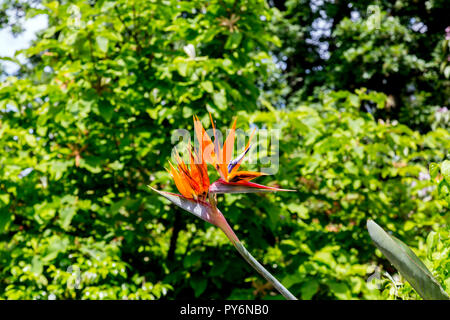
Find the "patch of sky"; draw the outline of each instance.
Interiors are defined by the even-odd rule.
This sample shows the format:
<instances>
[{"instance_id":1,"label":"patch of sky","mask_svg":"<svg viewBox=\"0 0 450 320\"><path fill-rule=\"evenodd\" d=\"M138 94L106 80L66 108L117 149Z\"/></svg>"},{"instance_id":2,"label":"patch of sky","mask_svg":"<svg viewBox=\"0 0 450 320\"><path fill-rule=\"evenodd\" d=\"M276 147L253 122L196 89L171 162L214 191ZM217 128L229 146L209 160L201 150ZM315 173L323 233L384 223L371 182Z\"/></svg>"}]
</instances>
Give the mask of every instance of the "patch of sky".
<instances>
[{"instance_id":1,"label":"patch of sky","mask_svg":"<svg viewBox=\"0 0 450 320\"><path fill-rule=\"evenodd\" d=\"M31 45L32 41L36 39L36 33L41 30L47 28L48 24L47 16L42 14L23 21L22 24L25 31L15 36L14 36L9 28L4 28L0 30L0 57L16 58L22 65L28 62L24 55L20 53L16 55L17 51L28 48ZM0 63L7 76L15 74L20 68L18 64L12 61L0 60Z\"/></svg>"}]
</instances>

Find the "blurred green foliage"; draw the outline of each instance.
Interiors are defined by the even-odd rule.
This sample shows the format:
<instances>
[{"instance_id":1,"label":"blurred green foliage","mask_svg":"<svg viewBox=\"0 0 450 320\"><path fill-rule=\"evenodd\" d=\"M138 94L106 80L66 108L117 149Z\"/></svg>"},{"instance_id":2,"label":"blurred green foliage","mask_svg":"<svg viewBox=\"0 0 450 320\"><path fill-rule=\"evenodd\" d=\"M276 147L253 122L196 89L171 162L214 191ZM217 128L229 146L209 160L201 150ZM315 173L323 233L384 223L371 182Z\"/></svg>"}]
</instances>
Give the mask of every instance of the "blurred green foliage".
<instances>
[{"instance_id":1,"label":"blurred green foliage","mask_svg":"<svg viewBox=\"0 0 450 320\"><path fill-rule=\"evenodd\" d=\"M369 217L398 235L422 257L445 289L450 292L448 225L450 215L444 192L435 186L445 175L428 169L430 163L447 163L450 138L447 120L429 115L448 103L448 43L444 30L430 22L426 34L414 31L407 16L424 19L420 4L404 6L398 13L382 1L380 29L368 31L368 1L359 3L350 11L322 5L329 16L343 16L332 24L328 60L320 56L317 45L308 41L320 12L307 1L266 2L262 0L162 1L126 0L124 1L47 1L24 8L27 17L45 13L50 23L31 46L21 52L30 60L13 76L2 75L0 95L0 299L173 299L197 297L207 299L281 299L240 257L221 231L176 208L147 188L148 183L168 191L177 191L165 169L174 143L170 134L179 127L193 132L192 117L195 113L206 123L210 111L220 129L227 128L233 116L239 116L238 127L249 130L249 125L281 130L278 173L257 182L299 190L294 193L219 196L219 206L248 250L272 272L293 294L303 299L340 299L419 298L404 281L397 295L392 294L388 282L381 291L366 284L377 266L393 275L397 273L373 246L364 225ZM359 21L348 20L353 9L362 13ZM391 82L397 83L401 91L391 92ZM439 2L434 1L431 12L439 12ZM288 61L283 70L276 61ZM427 51L415 50L416 45Z\"/></svg>"},{"instance_id":2,"label":"blurred green foliage","mask_svg":"<svg viewBox=\"0 0 450 320\"><path fill-rule=\"evenodd\" d=\"M276 81L268 86L283 99L277 99L279 103L296 107L300 101L312 98L318 99L319 94L324 90L347 90L352 91L364 87L372 91L384 92L387 96L386 107L382 110L378 110L370 103L361 103L361 110L372 112L378 118L397 120L423 133L429 130L436 111L450 104L450 67L449 60L450 30L446 10L448 6L445 1L388 1L384 0L340 1L292 0L288 1L272 1L280 11L275 17L272 28L282 41L284 46L272 49L283 69L281 77L286 81Z\"/></svg>"}]
</instances>

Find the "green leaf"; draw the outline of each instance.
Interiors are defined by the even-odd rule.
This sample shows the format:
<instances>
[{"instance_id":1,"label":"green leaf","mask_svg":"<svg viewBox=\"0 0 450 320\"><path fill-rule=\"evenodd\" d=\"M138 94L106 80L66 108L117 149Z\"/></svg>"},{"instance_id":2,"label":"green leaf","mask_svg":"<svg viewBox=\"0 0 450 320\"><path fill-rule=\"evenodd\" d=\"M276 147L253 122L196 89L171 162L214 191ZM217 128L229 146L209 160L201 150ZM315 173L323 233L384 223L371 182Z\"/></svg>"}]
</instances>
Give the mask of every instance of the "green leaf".
<instances>
[{"instance_id":1,"label":"green leaf","mask_svg":"<svg viewBox=\"0 0 450 320\"><path fill-rule=\"evenodd\" d=\"M347 300L351 298L351 293L348 287L345 283L333 281L328 281L327 284L333 294L338 298L342 300Z\"/></svg>"},{"instance_id":2,"label":"green leaf","mask_svg":"<svg viewBox=\"0 0 450 320\"><path fill-rule=\"evenodd\" d=\"M8 205L10 201L10 195L6 193L2 194L0 194L0 204Z\"/></svg>"},{"instance_id":3,"label":"green leaf","mask_svg":"<svg viewBox=\"0 0 450 320\"><path fill-rule=\"evenodd\" d=\"M430 177L433 179L435 179L437 175L439 170L439 166L438 164L433 162L429 164L429 169Z\"/></svg>"},{"instance_id":4,"label":"green leaf","mask_svg":"<svg viewBox=\"0 0 450 320\"><path fill-rule=\"evenodd\" d=\"M60 222L63 229L67 229L70 224L72 219L76 212L75 207L65 207L60 210Z\"/></svg>"},{"instance_id":5,"label":"green leaf","mask_svg":"<svg viewBox=\"0 0 450 320\"><path fill-rule=\"evenodd\" d=\"M446 66L448 67L445 67L444 71L444 75L447 79L448 78L450 77L450 66Z\"/></svg>"},{"instance_id":6,"label":"green leaf","mask_svg":"<svg viewBox=\"0 0 450 320\"><path fill-rule=\"evenodd\" d=\"M47 262L54 260L60 252L65 252L69 244L69 243L68 239L61 239L60 237L56 236L52 236L49 241L49 246L47 247L46 254L42 259L42 261Z\"/></svg>"},{"instance_id":7,"label":"green leaf","mask_svg":"<svg viewBox=\"0 0 450 320\"><path fill-rule=\"evenodd\" d=\"M226 110L227 106L227 102L225 92L226 91L222 90L219 92L214 93L213 97L214 103L219 109L223 111Z\"/></svg>"},{"instance_id":8,"label":"green leaf","mask_svg":"<svg viewBox=\"0 0 450 320\"><path fill-rule=\"evenodd\" d=\"M106 102L103 101L99 103L98 108L100 114L105 120L105 121L109 122L112 118L114 114L114 107L110 104Z\"/></svg>"},{"instance_id":9,"label":"green leaf","mask_svg":"<svg viewBox=\"0 0 450 320\"><path fill-rule=\"evenodd\" d=\"M1 208L3 209L0 209L0 234L5 233L3 232L7 231L9 225L12 219L12 214L9 210L5 209Z\"/></svg>"},{"instance_id":10,"label":"green leaf","mask_svg":"<svg viewBox=\"0 0 450 320\"><path fill-rule=\"evenodd\" d=\"M84 168L91 172L92 173L99 173L102 171L101 164L101 159L100 159L96 157L85 157L80 159L80 168Z\"/></svg>"},{"instance_id":11,"label":"green leaf","mask_svg":"<svg viewBox=\"0 0 450 320\"><path fill-rule=\"evenodd\" d=\"M295 202L288 204L287 207L291 212L296 213L297 213L300 218L303 219L309 219L308 208L302 204L294 203Z\"/></svg>"},{"instance_id":12,"label":"green leaf","mask_svg":"<svg viewBox=\"0 0 450 320\"><path fill-rule=\"evenodd\" d=\"M210 81L205 81L200 84L203 89L209 93L212 93L214 89L213 86L212 82Z\"/></svg>"},{"instance_id":13,"label":"green leaf","mask_svg":"<svg viewBox=\"0 0 450 320\"><path fill-rule=\"evenodd\" d=\"M25 139L27 143L30 147L35 147L37 146L37 142L35 137L31 135L25 135Z\"/></svg>"},{"instance_id":14,"label":"green leaf","mask_svg":"<svg viewBox=\"0 0 450 320\"><path fill-rule=\"evenodd\" d=\"M423 263L414 253L411 249L398 239L389 235L379 226L373 220L368 220L367 223L369 234L377 247L396 268L419 294L423 299L444 300L442 299L449 300L450 298Z\"/></svg>"},{"instance_id":15,"label":"green leaf","mask_svg":"<svg viewBox=\"0 0 450 320\"><path fill-rule=\"evenodd\" d=\"M188 64L185 62L179 62L177 65L177 67L178 71L181 76L186 77L187 73Z\"/></svg>"},{"instance_id":16,"label":"green leaf","mask_svg":"<svg viewBox=\"0 0 450 320\"><path fill-rule=\"evenodd\" d=\"M192 268L194 265L202 263L201 262L202 253L198 251L194 251L187 255L186 255L184 259L183 260L183 267L186 268Z\"/></svg>"},{"instance_id":17,"label":"green leaf","mask_svg":"<svg viewBox=\"0 0 450 320\"><path fill-rule=\"evenodd\" d=\"M239 45L241 42L243 35L242 33L238 32L233 32L228 38L226 43L225 45L225 49L236 49Z\"/></svg>"},{"instance_id":18,"label":"green leaf","mask_svg":"<svg viewBox=\"0 0 450 320\"><path fill-rule=\"evenodd\" d=\"M96 42L99 49L101 51L104 53L106 53L108 50L108 39L102 36L97 36L96 38Z\"/></svg>"},{"instance_id":19,"label":"green leaf","mask_svg":"<svg viewBox=\"0 0 450 320\"><path fill-rule=\"evenodd\" d=\"M349 97L349 101L351 106L355 107L359 107L360 105L360 100L358 96L354 94L350 94Z\"/></svg>"},{"instance_id":20,"label":"green leaf","mask_svg":"<svg viewBox=\"0 0 450 320\"><path fill-rule=\"evenodd\" d=\"M317 292L319 288L319 284L318 281L314 280L309 280L303 284L300 291L301 291L301 296L303 300L310 300Z\"/></svg>"},{"instance_id":21,"label":"green leaf","mask_svg":"<svg viewBox=\"0 0 450 320\"><path fill-rule=\"evenodd\" d=\"M207 281L204 277L200 277L198 278L191 278L190 283L192 288L194 289L195 297L199 297L205 290L207 286Z\"/></svg>"},{"instance_id":22,"label":"green leaf","mask_svg":"<svg viewBox=\"0 0 450 320\"><path fill-rule=\"evenodd\" d=\"M432 259L432 255L433 249L436 244L438 239L438 235L435 231L431 231L427 237L426 241L427 251L427 257L430 261Z\"/></svg>"},{"instance_id":23,"label":"green leaf","mask_svg":"<svg viewBox=\"0 0 450 320\"><path fill-rule=\"evenodd\" d=\"M441 163L441 172L444 177L445 180L449 183L450 183L450 161L448 160L446 160Z\"/></svg>"},{"instance_id":24,"label":"green leaf","mask_svg":"<svg viewBox=\"0 0 450 320\"><path fill-rule=\"evenodd\" d=\"M186 107L183 107L182 111L183 115L184 118L188 118L192 117L193 113L193 112L192 108L188 107L184 106Z\"/></svg>"},{"instance_id":25,"label":"green leaf","mask_svg":"<svg viewBox=\"0 0 450 320\"><path fill-rule=\"evenodd\" d=\"M42 273L43 269L43 263L39 256L34 256L32 260L31 272L35 274L39 275Z\"/></svg>"}]
</instances>

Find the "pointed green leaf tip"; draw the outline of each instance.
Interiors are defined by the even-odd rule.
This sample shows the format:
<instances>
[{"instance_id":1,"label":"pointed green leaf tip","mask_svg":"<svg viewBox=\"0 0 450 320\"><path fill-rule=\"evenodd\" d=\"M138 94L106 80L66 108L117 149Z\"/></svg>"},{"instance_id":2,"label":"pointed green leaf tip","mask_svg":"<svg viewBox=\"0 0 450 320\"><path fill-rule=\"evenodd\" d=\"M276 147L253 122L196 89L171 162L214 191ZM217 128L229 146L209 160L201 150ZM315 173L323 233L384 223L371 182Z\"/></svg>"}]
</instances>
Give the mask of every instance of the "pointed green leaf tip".
<instances>
[{"instance_id":1,"label":"pointed green leaf tip","mask_svg":"<svg viewBox=\"0 0 450 320\"><path fill-rule=\"evenodd\" d=\"M385 256L389 260L418 293L424 300L450 300L450 298L423 263L414 253L411 249L398 239L388 234L378 225L372 220L367 220L367 227L371 238L374 242L376 246Z\"/></svg>"}]
</instances>

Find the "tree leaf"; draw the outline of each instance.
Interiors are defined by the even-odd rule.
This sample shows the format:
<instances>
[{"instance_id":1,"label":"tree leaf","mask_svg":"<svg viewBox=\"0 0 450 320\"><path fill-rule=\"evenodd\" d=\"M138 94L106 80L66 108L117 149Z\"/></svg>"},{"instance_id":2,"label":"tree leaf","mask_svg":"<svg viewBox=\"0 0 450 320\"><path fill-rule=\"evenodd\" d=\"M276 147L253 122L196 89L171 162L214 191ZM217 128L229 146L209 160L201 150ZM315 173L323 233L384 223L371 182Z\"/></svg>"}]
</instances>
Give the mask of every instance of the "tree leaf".
<instances>
[{"instance_id":1,"label":"tree leaf","mask_svg":"<svg viewBox=\"0 0 450 320\"><path fill-rule=\"evenodd\" d=\"M225 49L236 49L239 45L241 42L243 35L241 32L234 32L230 34L225 45Z\"/></svg>"},{"instance_id":2,"label":"tree leaf","mask_svg":"<svg viewBox=\"0 0 450 320\"><path fill-rule=\"evenodd\" d=\"M11 221L13 216L11 212L5 208L1 208L0 211L0 234L1 234L8 230L8 227Z\"/></svg>"},{"instance_id":3,"label":"tree leaf","mask_svg":"<svg viewBox=\"0 0 450 320\"><path fill-rule=\"evenodd\" d=\"M65 207L61 209L59 214L60 216L60 222L61 226L63 229L67 229L71 222L73 217L74 216L76 212L76 208L74 207Z\"/></svg>"},{"instance_id":4,"label":"tree leaf","mask_svg":"<svg viewBox=\"0 0 450 320\"><path fill-rule=\"evenodd\" d=\"M450 183L450 161L448 160L446 160L441 163L441 172L444 177L445 180L449 183Z\"/></svg>"},{"instance_id":5,"label":"tree leaf","mask_svg":"<svg viewBox=\"0 0 450 320\"><path fill-rule=\"evenodd\" d=\"M429 169L430 177L433 179L435 179L437 175L439 170L439 166L438 164L433 162L429 164Z\"/></svg>"},{"instance_id":6,"label":"tree leaf","mask_svg":"<svg viewBox=\"0 0 450 320\"><path fill-rule=\"evenodd\" d=\"M203 277L193 277L195 278L191 278L190 282L191 286L194 290L194 293L196 298L198 297L204 292L207 287L207 280Z\"/></svg>"},{"instance_id":7,"label":"tree leaf","mask_svg":"<svg viewBox=\"0 0 450 320\"><path fill-rule=\"evenodd\" d=\"M211 81L205 81L200 84L203 89L209 93L211 93L215 90L214 89L213 85Z\"/></svg>"},{"instance_id":8,"label":"tree leaf","mask_svg":"<svg viewBox=\"0 0 450 320\"><path fill-rule=\"evenodd\" d=\"M227 101L224 89L219 92L217 92L213 94L213 97L214 103L219 109L223 111L226 110L227 106Z\"/></svg>"},{"instance_id":9,"label":"tree leaf","mask_svg":"<svg viewBox=\"0 0 450 320\"><path fill-rule=\"evenodd\" d=\"M185 62L179 62L177 65L177 67L178 71L181 76L186 77L187 75L188 64Z\"/></svg>"},{"instance_id":10,"label":"tree leaf","mask_svg":"<svg viewBox=\"0 0 450 320\"><path fill-rule=\"evenodd\" d=\"M389 235L379 226L373 220L368 220L367 223L369 234L375 244L386 257L397 269L420 295L423 299L432 300L449 300L450 298L423 263L414 253L411 249L398 239Z\"/></svg>"},{"instance_id":11,"label":"tree leaf","mask_svg":"<svg viewBox=\"0 0 450 320\"><path fill-rule=\"evenodd\" d=\"M195 59L196 55L195 47L191 44L187 44L189 45L183 47L183 49L190 59Z\"/></svg>"},{"instance_id":12,"label":"tree leaf","mask_svg":"<svg viewBox=\"0 0 450 320\"><path fill-rule=\"evenodd\" d=\"M101 51L104 53L106 53L108 49L108 39L102 36L97 36L96 38L96 42L99 49Z\"/></svg>"},{"instance_id":13,"label":"tree leaf","mask_svg":"<svg viewBox=\"0 0 450 320\"><path fill-rule=\"evenodd\" d=\"M45 256L43 256L41 260L44 262L48 262L54 260L60 252L65 252L67 248L69 245L69 240L66 238L61 238L57 236L52 236L49 240L49 244L47 248Z\"/></svg>"},{"instance_id":14,"label":"tree leaf","mask_svg":"<svg viewBox=\"0 0 450 320\"><path fill-rule=\"evenodd\" d=\"M106 102L102 101L98 104L98 109L101 116L108 122L112 119L114 112L114 107L110 104Z\"/></svg>"},{"instance_id":15,"label":"tree leaf","mask_svg":"<svg viewBox=\"0 0 450 320\"><path fill-rule=\"evenodd\" d=\"M37 255L35 256L34 256L32 260L31 271L33 273L39 275L42 273L43 269L43 261L39 258L41 257Z\"/></svg>"},{"instance_id":16,"label":"tree leaf","mask_svg":"<svg viewBox=\"0 0 450 320\"><path fill-rule=\"evenodd\" d=\"M319 285L318 281L313 279L314 280L310 280L304 283L301 288L301 298L304 300L310 300L317 292L319 288Z\"/></svg>"}]
</instances>

